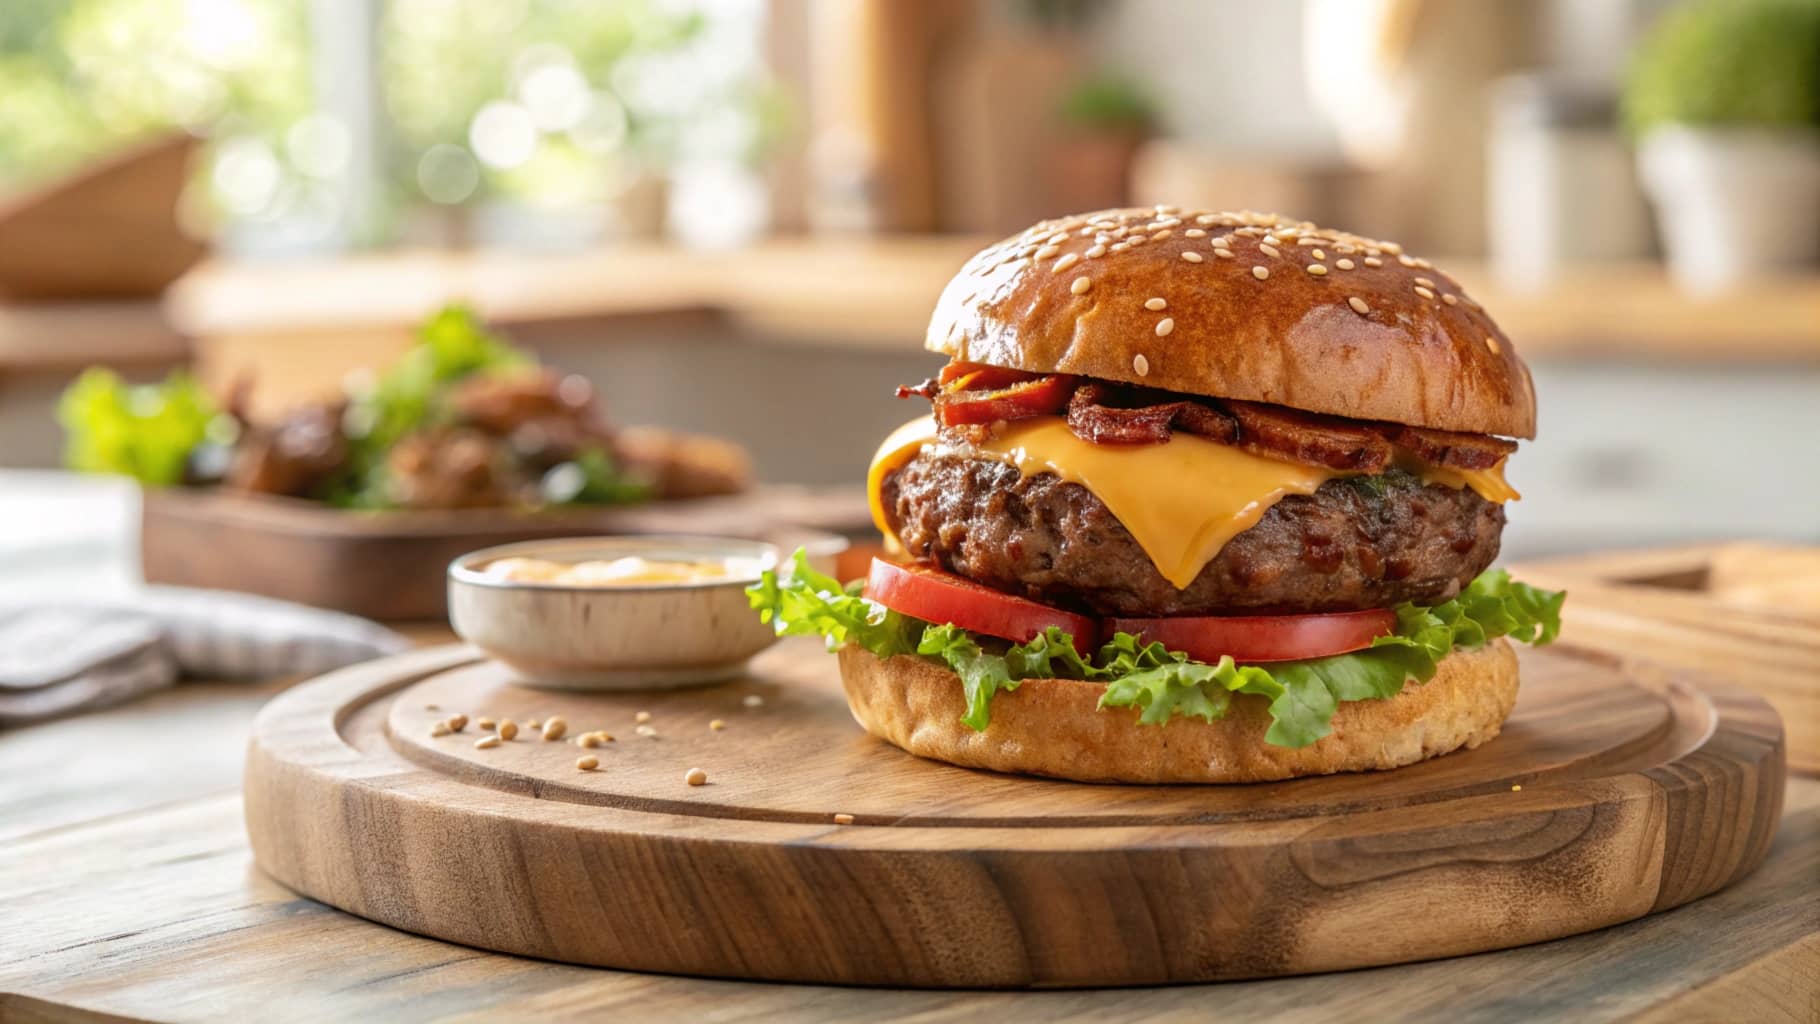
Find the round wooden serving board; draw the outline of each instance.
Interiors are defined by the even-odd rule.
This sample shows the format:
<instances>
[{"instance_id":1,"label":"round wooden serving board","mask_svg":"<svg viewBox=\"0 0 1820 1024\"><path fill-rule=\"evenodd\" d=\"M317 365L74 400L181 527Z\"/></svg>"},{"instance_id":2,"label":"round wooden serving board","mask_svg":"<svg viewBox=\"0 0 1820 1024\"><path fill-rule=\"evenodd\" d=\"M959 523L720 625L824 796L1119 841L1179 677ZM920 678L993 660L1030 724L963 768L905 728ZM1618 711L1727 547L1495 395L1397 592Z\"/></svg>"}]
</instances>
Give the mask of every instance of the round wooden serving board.
<instances>
[{"instance_id":1,"label":"round wooden serving board","mask_svg":"<svg viewBox=\"0 0 1820 1024\"><path fill-rule=\"evenodd\" d=\"M759 658L749 678L715 688L647 695L579 695L527 689L465 647L420 651L343 671L283 694L259 716L245 777L248 830L258 863L280 881L323 902L399 928L487 949L624 969L781 980L923 986L1071 986L1153 984L1339 970L1509 947L1611 925L1704 896L1750 872L1766 854L1780 814L1784 782L1782 725L1764 701L1701 677L1636 667L1569 646L1524 653L1522 698L1500 738L1484 747L1390 772L1229 787L1119 787L1019 778L922 761L864 735L848 715L832 659L811 640L790 640ZM617 738L596 751L524 734L490 751L474 748L478 727L432 739L431 724L458 711L474 718L567 718L570 735L602 728ZM649 710L655 737L636 734L636 712ZM598 755L600 771L577 771L580 755ZM708 785L685 785L691 767L707 771Z\"/></svg>"}]
</instances>

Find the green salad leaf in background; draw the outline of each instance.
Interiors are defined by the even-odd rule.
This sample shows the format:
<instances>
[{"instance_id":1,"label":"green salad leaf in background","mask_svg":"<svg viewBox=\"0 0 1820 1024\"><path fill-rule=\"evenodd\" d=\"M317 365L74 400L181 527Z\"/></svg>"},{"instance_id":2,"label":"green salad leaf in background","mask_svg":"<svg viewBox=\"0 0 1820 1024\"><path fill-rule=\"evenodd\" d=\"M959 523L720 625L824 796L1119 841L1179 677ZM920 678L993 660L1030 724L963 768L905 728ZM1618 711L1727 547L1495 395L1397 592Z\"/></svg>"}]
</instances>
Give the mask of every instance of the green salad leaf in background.
<instances>
[{"instance_id":1,"label":"green salad leaf in background","mask_svg":"<svg viewBox=\"0 0 1820 1024\"><path fill-rule=\"evenodd\" d=\"M60 398L56 415L66 434L65 460L71 468L87 472L122 474L156 487L183 483L192 453L208 441L225 443L233 438L234 426L191 375L179 371L158 384L128 385L116 372L93 367L80 375Z\"/></svg>"},{"instance_id":2,"label":"green salad leaf in background","mask_svg":"<svg viewBox=\"0 0 1820 1024\"><path fill-rule=\"evenodd\" d=\"M1399 605L1397 629L1364 650L1325 658L1242 666L1228 656L1211 665L1126 633L1115 633L1091 659L1081 657L1067 634L1054 627L1024 644L1010 644L979 637L951 624L928 623L890 610L812 568L801 550L784 572L767 571L747 592L752 606L783 635L822 635L832 650L851 642L882 658L912 654L945 664L960 677L969 708L961 721L979 732L989 727L991 699L1000 691L1014 691L1024 678L1061 678L1105 683L1099 707L1136 707L1141 724L1162 724L1178 716L1210 721L1224 717L1234 692L1268 698L1272 724L1265 739L1276 746L1304 747L1328 735L1339 702L1394 697L1408 681L1426 682L1434 676L1439 661L1456 648L1476 648L1499 636L1537 645L1551 642L1558 635L1565 592L1544 590L1514 581L1502 568L1486 571L1455 599L1436 606Z\"/></svg>"}]
</instances>

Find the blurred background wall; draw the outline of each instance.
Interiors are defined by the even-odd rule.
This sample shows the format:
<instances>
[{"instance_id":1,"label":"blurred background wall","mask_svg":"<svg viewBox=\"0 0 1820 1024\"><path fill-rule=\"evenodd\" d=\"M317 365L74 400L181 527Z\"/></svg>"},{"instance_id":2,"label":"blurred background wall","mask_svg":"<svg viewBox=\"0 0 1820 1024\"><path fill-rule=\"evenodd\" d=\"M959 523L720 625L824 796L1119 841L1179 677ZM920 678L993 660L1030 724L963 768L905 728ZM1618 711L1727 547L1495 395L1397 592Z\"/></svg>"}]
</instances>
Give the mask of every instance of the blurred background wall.
<instances>
[{"instance_id":1,"label":"blurred background wall","mask_svg":"<svg viewBox=\"0 0 1820 1024\"><path fill-rule=\"evenodd\" d=\"M1820 532L1820 467L1805 440L1820 435L1820 24L1816 0L1304 0L1278 3L1148 0L608 0L14 0L0 6L0 466L56 465L55 396L81 366L106 363L139 380L188 366L219 391L244 378L262 416L335 391L349 373L382 366L409 345L415 323L443 302L461 299L550 359L594 377L617 419L719 433L748 444L764 479L821 483L857 480L878 437L914 411L885 397L938 362L920 351L921 328L940 285L979 244L1047 215L1124 202L1272 209L1402 241L1452 271L1499 317L1537 371L1543 437L1518 455L1510 476L1526 493L1507 536L1518 553L1747 533L1814 539Z\"/></svg>"}]
</instances>

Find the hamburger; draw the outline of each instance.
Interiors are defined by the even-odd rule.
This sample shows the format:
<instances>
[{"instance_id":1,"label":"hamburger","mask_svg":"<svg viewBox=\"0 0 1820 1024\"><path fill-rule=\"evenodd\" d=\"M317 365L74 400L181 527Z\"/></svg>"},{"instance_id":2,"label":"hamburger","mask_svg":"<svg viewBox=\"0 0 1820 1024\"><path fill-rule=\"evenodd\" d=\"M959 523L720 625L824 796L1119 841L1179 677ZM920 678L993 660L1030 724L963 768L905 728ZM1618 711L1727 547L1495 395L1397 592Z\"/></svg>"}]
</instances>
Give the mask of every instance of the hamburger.
<instances>
[{"instance_id":1,"label":"hamburger","mask_svg":"<svg viewBox=\"0 0 1820 1024\"><path fill-rule=\"evenodd\" d=\"M1518 664L1509 641L1546 643L1556 635L1563 595L1520 584L1494 568L1507 504L1519 497L1503 477L1507 460L1537 426L1531 375L1502 331L1454 280L1395 244L1260 213L1192 212L1164 206L1104 211L1042 222L975 255L942 293L925 344L950 360L933 379L897 391L930 407L881 444L867 477L873 515L888 544L866 579L844 586L797 561L752 587L752 603L783 633L822 634L835 652L852 714L867 731L916 755L970 767L1091 781L1143 783L1237 783L1396 767L1483 744L1497 735L1517 696Z\"/></svg>"}]
</instances>

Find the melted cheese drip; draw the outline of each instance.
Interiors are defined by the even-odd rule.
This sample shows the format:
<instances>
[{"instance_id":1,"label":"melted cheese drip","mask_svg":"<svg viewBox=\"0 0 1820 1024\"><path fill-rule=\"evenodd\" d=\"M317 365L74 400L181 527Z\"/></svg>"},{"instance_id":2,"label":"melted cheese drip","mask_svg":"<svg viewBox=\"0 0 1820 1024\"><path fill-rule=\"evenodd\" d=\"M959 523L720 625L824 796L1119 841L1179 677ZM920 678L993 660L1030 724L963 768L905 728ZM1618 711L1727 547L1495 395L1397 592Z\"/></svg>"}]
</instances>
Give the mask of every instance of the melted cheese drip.
<instances>
[{"instance_id":1,"label":"melted cheese drip","mask_svg":"<svg viewBox=\"0 0 1820 1024\"><path fill-rule=\"evenodd\" d=\"M970 454L1005 461L1027 476L1047 472L1090 489L1134 537L1166 579L1184 589L1232 538L1255 525L1268 509L1287 494L1310 494L1329 479L1350 474L1267 458L1189 434L1177 433L1165 444L1138 446L1099 446L1076 437L1061 418L1045 418L1010 424L1000 437L969 449ZM907 462L937 437L933 418L925 416L899 427L882 443L869 468L867 487L873 521L893 548L902 549L885 515L880 492L885 474ZM1469 486L1488 500L1502 502L1519 496L1502 478L1503 462L1489 470L1463 471L1425 466L1411 468L1427 482L1456 487Z\"/></svg>"}]
</instances>

